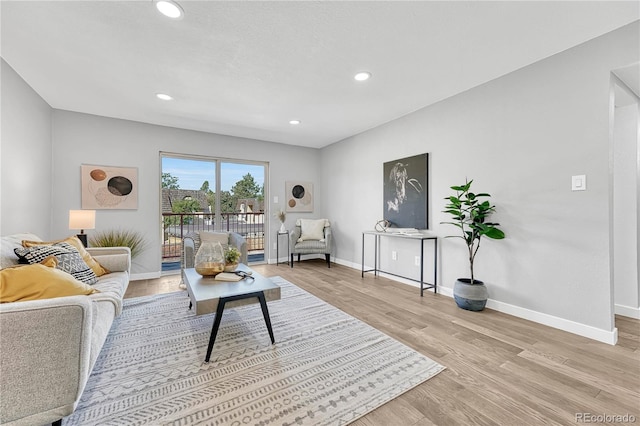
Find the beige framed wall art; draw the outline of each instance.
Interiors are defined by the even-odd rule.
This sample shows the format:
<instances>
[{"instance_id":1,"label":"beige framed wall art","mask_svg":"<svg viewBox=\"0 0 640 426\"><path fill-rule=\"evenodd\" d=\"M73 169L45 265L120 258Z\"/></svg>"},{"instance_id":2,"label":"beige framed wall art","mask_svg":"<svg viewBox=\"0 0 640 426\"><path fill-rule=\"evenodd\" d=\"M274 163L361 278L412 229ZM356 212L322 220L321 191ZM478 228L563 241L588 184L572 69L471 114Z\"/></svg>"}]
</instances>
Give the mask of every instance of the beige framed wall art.
<instances>
[{"instance_id":1,"label":"beige framed wall art","mask_svg":"<svg viewBox=\"0 0 640 426\"><path fill-rule=\"evenodd\" d=\"M82 209L138 209L138 169L133 167L118 167L95 165L83 165L81 167L81 187Z\"/></svg>"},{"instance_id":2,"label":"beige framed wall art","mask_svg":"<svg viewBox=\"0 0 640 426\"><path fill-rule=\"evenodd\" d=\"M286 212L313 212L314 205L313 184L309 182L293 181L285 181Z\"/></svg>"}]
</instances>

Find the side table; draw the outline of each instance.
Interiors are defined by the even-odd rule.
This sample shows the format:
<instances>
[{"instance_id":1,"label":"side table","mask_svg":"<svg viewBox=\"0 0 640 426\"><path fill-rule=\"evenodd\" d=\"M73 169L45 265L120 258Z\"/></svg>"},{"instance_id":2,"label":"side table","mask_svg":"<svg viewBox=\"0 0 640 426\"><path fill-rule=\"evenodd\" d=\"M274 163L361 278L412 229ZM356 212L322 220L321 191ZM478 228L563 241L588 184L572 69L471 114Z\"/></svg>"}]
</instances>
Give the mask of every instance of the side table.
<instances>
[{"instance_id":1,"label":"side table","mask_svg":"<svg viewBox=\"0 0 640 426\"><path fill-rule=\"evenodd\" d=\"M364 277L365 272L373 272L377 276L379 271L380 272L418 282L420 283L420 296L423 297L424 289L433 289L437 294L437 267L438 263L437 254L437 248L438 238L434 235L425 233L409 234L402 234L389 232L367 231L362 232L362 269L361 276ZM380 262L380 237L399 238L414 240L420 242L420 280L382 270L379 268ZM424 241L432 241L434 253L433 260L433 283L427 283L424 279ZM374 268L365 270L365 235L370 235L374 237Z\"/></svg>"},{"instance_id":2,"label":"side table","mask_svg":"<svg viewBox=\"0 0 640 426\"><path fill-rule=\"evenodd\" d=\"M279 261L279 241L281 236L286 236L287 246L287 260L286 264L289 265L289 254L290 250L289 233L288 231L283 233L278 231L276 237L276 265L278 266L280 262Z\"/></svg>"}]
</instances>

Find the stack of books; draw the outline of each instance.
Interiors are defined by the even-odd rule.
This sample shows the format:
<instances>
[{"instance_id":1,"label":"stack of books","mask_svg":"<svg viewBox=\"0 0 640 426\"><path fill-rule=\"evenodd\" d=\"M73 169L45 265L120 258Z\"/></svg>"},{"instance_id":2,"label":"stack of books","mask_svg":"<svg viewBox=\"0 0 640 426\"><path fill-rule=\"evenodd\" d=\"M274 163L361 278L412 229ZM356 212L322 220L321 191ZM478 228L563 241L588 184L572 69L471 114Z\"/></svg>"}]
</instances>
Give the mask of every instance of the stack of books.
<instances>
[{"instance_id":1,"label":"stack of books","mask_svg":"<svg viewBox=\"0 0 640 426\"><path fill-rule=\"evenodd\" d=\"M407 235L416 235L421 233L418 229L414 228L387 228L387 232L396 234Z\"/></svg>"},{"instance_id":2,"label":"stack of books","mask_svg":"<svg viewBox=\"0 0 640 426\"><path fill-rule=\"evenodd\" d=\"M215 276L215 280L232 282L236 282L241 280L244 278L232 272L223 272L221 273L220 273Z\"/></svg>"}]
</instances>

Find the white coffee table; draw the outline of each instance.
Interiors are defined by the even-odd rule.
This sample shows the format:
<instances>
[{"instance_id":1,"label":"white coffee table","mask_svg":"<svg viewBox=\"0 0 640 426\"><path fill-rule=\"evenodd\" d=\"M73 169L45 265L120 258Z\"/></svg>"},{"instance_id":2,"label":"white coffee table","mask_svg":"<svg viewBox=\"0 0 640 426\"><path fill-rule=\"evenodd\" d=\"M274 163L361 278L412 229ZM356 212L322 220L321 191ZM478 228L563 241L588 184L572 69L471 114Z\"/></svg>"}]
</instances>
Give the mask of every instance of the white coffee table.
<instances>
[{"instance_id":1,"label":"white coffee table","mask_svg":"<svg viewBox=\"0 0 640 426\"><path fill-rule=\"evenodd\" d=\"M184 269L184 279L190 300L190 309L194 306L196 315L206 314L216 312L205 361L209 362L210 357L220 324L224 307L236 307L249 304L260 303L262 311L272 344L275 342L270 319L266 302L281 299L280 287L276 285L270 280L253 271L243 264L239 264L237 271L252 272L251 278L246 278L236 282L219 281L212 277L204 277L198 274L193 267Z\"/></svg>"}]
</instances>

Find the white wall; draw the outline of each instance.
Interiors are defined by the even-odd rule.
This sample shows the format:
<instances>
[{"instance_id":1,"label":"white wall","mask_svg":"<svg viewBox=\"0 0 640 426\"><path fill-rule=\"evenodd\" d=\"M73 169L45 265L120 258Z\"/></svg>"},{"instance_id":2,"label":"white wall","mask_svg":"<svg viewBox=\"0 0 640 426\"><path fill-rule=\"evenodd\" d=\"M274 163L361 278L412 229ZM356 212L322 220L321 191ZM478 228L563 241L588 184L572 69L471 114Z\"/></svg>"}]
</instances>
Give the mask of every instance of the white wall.
<instances>
[{"instance_id":1,"label":"white wall","mask_svg":"<svg viewBox=\"0 0 640 426\"><path fill-rule=\"evenodd\" d=\"M613 259L614 295L617 313L636 318L640 318L640 300L638 276L638 230L637 226L638 210L638 183L637 179L638 169L638 120L639 108L637 103L628 106L616 108L614 122L614 149L613 168L614 172L613 199L613 230L614 236Z\"/></svg>"},{"instance_id":2,"label":"white wall","mask_svg":"<svg viewBox=\"0 0 640 426\"><path fill-rule=\"evenodd\" d=\"M382 216L382 168L384 162L426 152L430 154L429 199L430 229L440 236L450 235L455 229L438 223L447 219L441 212L450 187L473 178L476 190L491 193L498 210L494 219L502 224L508 238L502 241L484 240L476 262L476 276L487 283L492 306L605 341L615 341L609 274L609 240L608 191L609 170L608 119L610 70L637 61L639 54L639 26L638 22L384 125L327 147L322 151L324 202L327 214L336 224L337 256L345 263L360 264L362 230L371 229ZM469 275L463 244L454 239L441 239L440 285L451 288L456 278ZM571 175L587 174L588 191L575 192L570 191ZM415 248L407 246L400 256L414 256ZM417 274L417 269L405 269L401 272Z\"/></svg>"},{"instance_id":3,"label":"white wall","mask_svg":"<svg viewBox=\"0 0 640 426\"><path fill-rule=\"evenodd\" d=\"M96 230L119 228L142 230L146 236L148 243L147 250L134 262L132 273L139 277L158 276L161 266L160 181L161 168L159 152L168 152L268 162L270 189L267 218L271 228L266 230L268 238L274 238L280 223L273 217L273 213L283 207L285 180L302 180L316 183L314 189L317 195L322 192L318 184L319 164L317 160L317 150L313 149L153 125L136 122L59 110L53 110L53 175L56 183L53 188L52 219L52 232L56 238L68 235L68 210L81 208L80 185L80 164L87 164L130 167L138 167L139 191L139 206L137 210L98 210L96 214ZM276 259L271 241L267 240L265 244L270 249L267 253L268 258ZM322 213L322 199L317 199L314 215ZM291 227L297 215L289 214L286 224ZM272 204L273 196L278 196L280 204Z\"/></svg>"},{"instance_id":4,"label":"white wall","mask_svg":"<svg viewBox=\"0 0 640 426\"><path fill-rule=\"evenodd\" d=\"M1 105L2 117L1 121L0 162L0 236L24 232L31 232L46 239L50 237L51 224L49 207L51 203L52 189L56 182L51 179L52 172L51 159L52 154L51 139L51 107L1 58Z\"/></svg>"},{"instance_id":5,"label":"white wall","mask_svg":"<svg viewBox=\"0 0 640 426\"><path fill-rule=\"evenodd\" d=\"M477 276L488 284L493 306L518 314L531 313L534 320L557 325L605 341L615 336L609 275L608 154L609 71L639 60L638 22L387 124L328 147L320 151L55 110L51 120L49 107L3 62L2 67L2 234L30 230L50 239L67 236L67 210L80 207L80 165L84 163L139 167L140 203L138 211L98 211L98 229L122 226L143 230L149 237L150 247L134 267L134 274L157 274L160 269L159 151L270 162L270 202L275 194L284 201L284 180L297 179L315 182L316 215L332 219L339 262L360 265L362 230L371 229L382 216L382 163L422 152L430 152L430 228L441 237L454 231L438 223L446 219L441 212L449 186L473 177L479 190L490 192L499 210L494 219L502 223L508 239L501 241L486 240L477 260ZM456 277L468 275L463 246L454 240L440 240L440 283L449 293ZM570 176L576 174L588 175L588 191L570 192ZM414 247L399 245L401 260L413 255ZM268 212L273 236L279 223ZM268 202L271 212L282 207ZM296 217L290 214L287 221L290 227ZM18 176L26 183L14 184Z\"/></svg>"},{"instance_id":6,"label":"white wall","mask_svg":"<svg viewBox=\"0 0 640 426\"><path fill-rule=\"evenodd\" d=\"M96 230L117 228L142 230L147 238L147 249L134 263L132 270L135 277L147 277L158 276L161 268L160 195L160 151L266 162L269 166L267 204L266 257L275 261L276 252L272 248L279 222L272 213L283 208L285 180L297 180L313 182L316 196L314 213L288 214L286 223L290 228L298 217L324 216L319 177L318 150L287 145L165 127L53 109L41 99L11 67L2 60L1 199L0 215L1 235L23 232L32 232L46 239L62 238L74 233L68 229L68 210L81 208L80 187L80 164L91 164L138 167L140 191L138 210L97 210ZM277 205L272 202L275 195L281 200Z\"/></svg>"}]
</instances>

